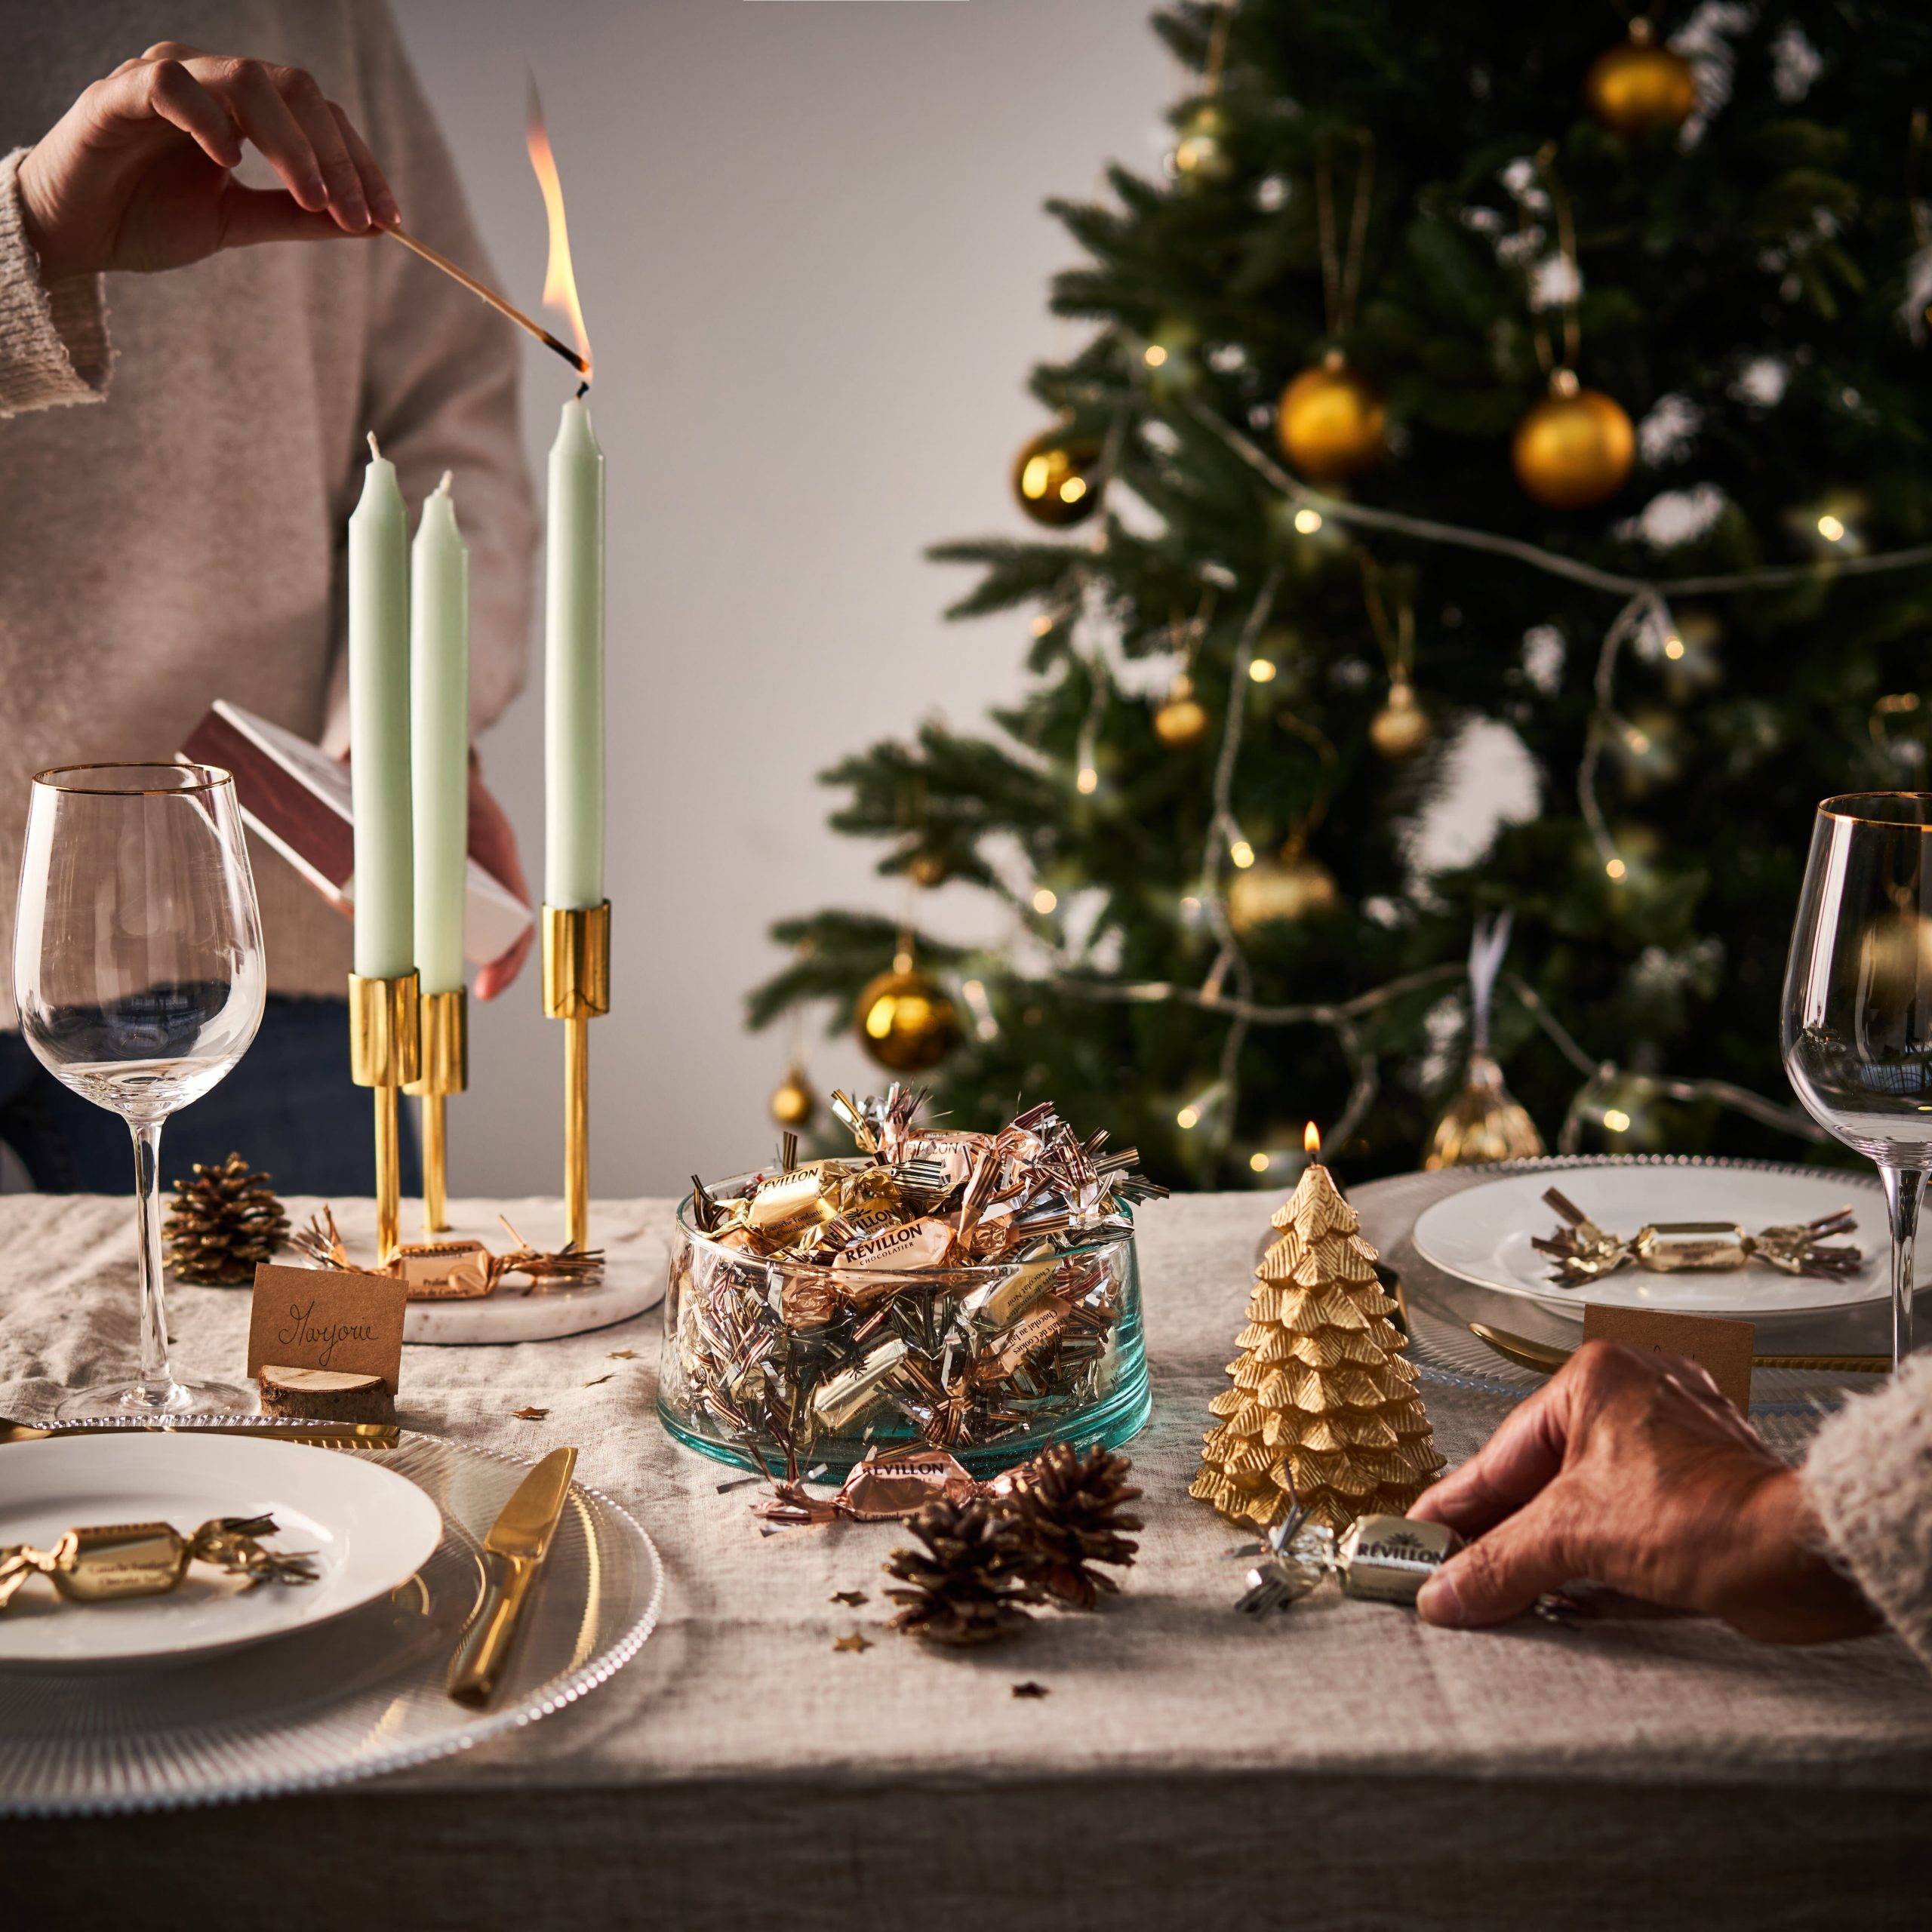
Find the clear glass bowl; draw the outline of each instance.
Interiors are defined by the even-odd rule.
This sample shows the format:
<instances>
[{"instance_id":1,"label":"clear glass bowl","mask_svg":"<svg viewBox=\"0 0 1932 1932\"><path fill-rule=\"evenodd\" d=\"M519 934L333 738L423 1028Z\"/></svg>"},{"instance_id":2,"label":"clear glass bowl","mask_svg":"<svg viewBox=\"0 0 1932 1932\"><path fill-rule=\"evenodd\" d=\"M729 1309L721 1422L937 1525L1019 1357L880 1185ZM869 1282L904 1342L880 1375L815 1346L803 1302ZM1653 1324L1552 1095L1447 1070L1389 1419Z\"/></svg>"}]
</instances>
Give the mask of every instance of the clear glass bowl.
<instances>
[{"instance_id":1,"label":"clear glass bowl","mask_svg":"<svg viewBox=\"0 0 1932 1932\"><path fill-rule=\"evenodd\" d=\"M868 1452L926 1443L947 1447L974 1474L989 1476L1024 1461L1051 1441L1118 1446L1139 1432L1151 1413L1136 1246L1131 1228L1086 1239L1056 1237L1051 1251L991 1266L863 1274L863 1306L835 1292L833 1269L726 1245L695 1226L689 1196L679 1207L665 1313L658 1407L666 1428L681 1443L725 1463L798 1475L842 1475ZM747 1174L710 1189L714 1198L730 1201L755 1179Z\"/></svg>"}]
</instances>

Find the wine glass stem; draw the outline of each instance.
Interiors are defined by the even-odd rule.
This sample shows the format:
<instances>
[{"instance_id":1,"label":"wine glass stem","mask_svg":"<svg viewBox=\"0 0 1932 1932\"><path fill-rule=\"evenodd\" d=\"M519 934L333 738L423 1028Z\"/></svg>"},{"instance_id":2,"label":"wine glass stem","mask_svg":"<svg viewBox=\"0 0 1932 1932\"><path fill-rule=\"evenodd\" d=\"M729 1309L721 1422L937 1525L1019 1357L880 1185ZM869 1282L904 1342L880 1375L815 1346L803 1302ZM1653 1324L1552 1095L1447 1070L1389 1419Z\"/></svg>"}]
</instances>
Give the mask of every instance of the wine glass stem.
<instances>
[{"instance_id":1,"label":"wine glass stem","mask_svg":"<svg viewBox=\"0 0 1932 1932\"><path fill-rule=\"evenodd\" d=\"M1892 1290L1894 1358L1895 1368L1912 1352L1914 1283L1914 1253L1918 1221L1927 1179L1926 1171L1879 1164L1888 1206L1892 1239Z\"/></svg>"},{"instance_id":2,"label":"wine glass stem","mask_svg":"<svg viewBox=\"0 0 1932 1932\"><path fill-rule=\"evenodd\" d=\"M159 1401L171 1386L164 1295L158 1164L162 1123L130 1121L136 1164L138 1257L141 1299L140 1340L140 1379L150 1398Z\"/></svg>"}]
</instances>

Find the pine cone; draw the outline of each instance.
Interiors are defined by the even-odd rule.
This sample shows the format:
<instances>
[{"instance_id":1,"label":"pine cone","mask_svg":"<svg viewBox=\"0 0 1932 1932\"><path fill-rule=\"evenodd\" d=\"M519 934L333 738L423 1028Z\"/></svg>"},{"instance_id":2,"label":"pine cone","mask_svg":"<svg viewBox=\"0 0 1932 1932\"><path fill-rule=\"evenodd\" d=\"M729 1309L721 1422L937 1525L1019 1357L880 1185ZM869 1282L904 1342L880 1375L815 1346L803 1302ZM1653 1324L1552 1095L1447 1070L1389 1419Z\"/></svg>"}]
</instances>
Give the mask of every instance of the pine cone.
<instances>
[{"instance_id":1,"label":"pine cone","mask_svg":"<svg viewBox=\"0 0 1932 1932\"><path fill-rule=\"evenodd\" d=\"M282 1205L268 1184L269 1175L253 1171L238 1152L218 1166L195 1163L192 1178L174 1183L174 1199L165 1227L170 1265L179 1280L207 1284L241 1285L252 1282L255 1266L269 1260L288 1235L288 1223Z\"/></svg>"},{"instance_id":2,"label":"pine cone","mask_svg":"<svg viewBox=\"0 0 1932 1932\"><path fill-rule=\"evenodd\" d=\"M1030 1620L1022 1604L1037 1599L1024 1574L1026 1557L1017 1524L1008 1512L977 1499L963 1503L934 1502L914 1515L908 1526L926 1548L894 1550L886 1572L906 1586L884 1593L903 1607L893 1620L895 1627L937 1642L959 1645L985 1643L1008 1634Z\"/></svg>"},{"instance_id":3,"label":"pine cone","mask_svg":"<svg viewBox=\"0 0 1932 1932\"><path fill-rule=\"evenodd\" d=\"M1020 1473L1006 1506L1024 1537L1028 1579L1046 1595L1066 1605L1089 1611L1097 1607L1100 1590L1115 1592L1120 1588L1115 1577L1091 1567L1097 1563L1125 1567L1134 1562L1138 1545L1120 1533L1142 1528L1142 1519L1122 1508L1143 1493L1128 1482L1131 1461L1096 1442L1083 1457L1067 1444L1051 1444Z\"/></svg>"}]
</instances>

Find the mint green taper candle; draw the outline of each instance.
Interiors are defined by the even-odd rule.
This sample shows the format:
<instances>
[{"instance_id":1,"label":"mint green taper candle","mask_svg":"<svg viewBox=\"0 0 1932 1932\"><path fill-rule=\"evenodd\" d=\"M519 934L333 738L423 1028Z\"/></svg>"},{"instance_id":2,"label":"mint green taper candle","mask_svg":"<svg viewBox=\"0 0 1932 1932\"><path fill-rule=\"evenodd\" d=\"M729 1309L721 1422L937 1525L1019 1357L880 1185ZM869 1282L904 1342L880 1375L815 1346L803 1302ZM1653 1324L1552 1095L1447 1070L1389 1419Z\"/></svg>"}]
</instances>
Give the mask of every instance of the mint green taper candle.
<instances>
[{"instance_id":1,"label":"mint green taper candle","mask_svg":"<svg viewBox=\"0 0 1932 1932\"><path fill-rule=\"evenodd\" d=\"M469 658L468 552L456 518L451 474L445 472L436 491L424 503L412 552L411 652L414 896L414 959L424 995L463 990L467 848Z\"/></svg>"},{"instance_id":2,"label":"mint green taper candle","mask_svg":"<svg viewBox=\"0 0 1932 1932\"><path fill-rule=\"evenodd\" d=\"M410 706L409 556L406 509L393 464L382 457L373 432L364 492L349 525L348 651L354 839L354 969L364 978L394 978L409 974L414 964Z\"/></svg>"},{"instance_id":3,"label":"mint green taper candle","mask_svg":"<svg viewBox=\"0 0 1932 1932\"><path fill-rule=\"evenodd\" d=\"M549 457L546 570L545 903L556 908L592 908L604 900L605 764L604 718L604 461L582 398L566 401Z\"/></svg>"}]
</instances>

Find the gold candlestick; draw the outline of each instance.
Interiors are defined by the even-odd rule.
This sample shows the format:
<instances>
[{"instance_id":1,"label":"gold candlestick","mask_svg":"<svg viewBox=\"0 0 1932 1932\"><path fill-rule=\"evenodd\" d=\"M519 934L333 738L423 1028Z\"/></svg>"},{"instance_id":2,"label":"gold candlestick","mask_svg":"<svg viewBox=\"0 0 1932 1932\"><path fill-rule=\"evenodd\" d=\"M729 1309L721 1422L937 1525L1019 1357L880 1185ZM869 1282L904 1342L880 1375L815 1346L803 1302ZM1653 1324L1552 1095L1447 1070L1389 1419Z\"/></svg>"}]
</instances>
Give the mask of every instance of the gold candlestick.
<instances>
[{"instance_id":1,"label":"gold candlestick","mask_svg":"<svg viewBox=\"0 0 1932 1932\"><path fill-rule=\"evenodd\" d=\"M370 978L349 974L352 1078L374 1091L377 1238L380 1259L386 1263L399 1243L399 1164L398 1095L402 1088L418 1076L420 1060L418 975L414 971L392 978Z\"/></svg>"},{"instance_id":2,"label":"gold candlestick","mask_svg":"<svg viewBox=\"0 0 1932 1932\"><path fill-rule=\"evenodd\" d=\"M543 995L545 1016L565 1021L565 1195L567 1241L581 1248L589 1247L588 1020L608 1011L610 904L608 900L593 908L543 908Z\"/></svg>"},{"instance_id":3,"label":"gold candlestick","mask_svg":"<svg viewBox=\"0 0 1932 1932\"><path fill-rule=\"evenodd\" d=\"M466 992L459 989L421 994L420 1000L420 1065L418 1077L409 1083L406 1090L423 1099L423 1228L431 1235L448 1231L446 1097L466 1091L467 1083Z\"/></svg>"}]
</instances>

